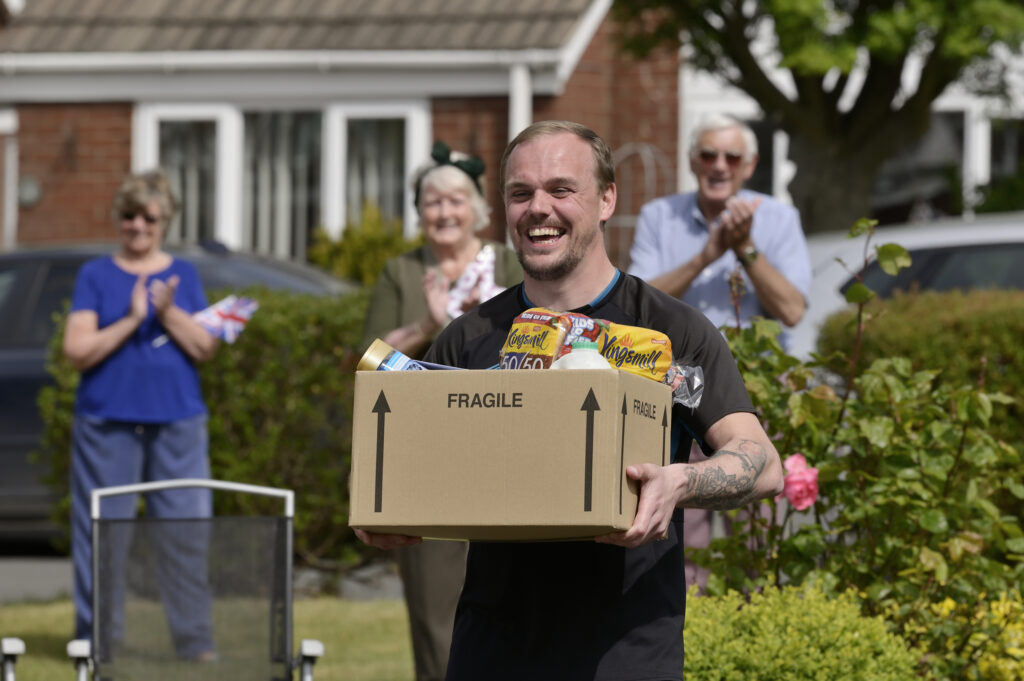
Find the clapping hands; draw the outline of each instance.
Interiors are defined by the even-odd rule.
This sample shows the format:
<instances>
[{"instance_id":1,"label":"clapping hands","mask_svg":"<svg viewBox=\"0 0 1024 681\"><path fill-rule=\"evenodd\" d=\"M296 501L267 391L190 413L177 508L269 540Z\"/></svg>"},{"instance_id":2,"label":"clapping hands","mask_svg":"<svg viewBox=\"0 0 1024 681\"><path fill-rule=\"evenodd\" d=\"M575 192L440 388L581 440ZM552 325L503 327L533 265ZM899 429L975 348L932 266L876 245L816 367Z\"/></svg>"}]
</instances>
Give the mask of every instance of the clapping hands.
<instances>
[{"instance_id":1,"label":"clapping hands","mask_svg":"<svg viewBox=\"0 0 1024 681\"><path fill-rule=\"evenodd\" d=\"M709 235L703 251L705 262L711 263L716 261L728 250L741 248L749 242L754 214L761 202L760 197L749 202L736 196L728 198L724 209L709 227Z\"/></svg>"},{"instance_id":2,"label":"clapping hands","mask_svg":"<svg viewBox=\"0 0 1024 681\"><path fill-rule=\"evenodd\" d=\"M447 310L450 282L437 267L431 267L426 272L423 282L423 290L430 316L439 329L443 327L447 317Z\"/></svg>"},{"instance_id":3,"label":"clapping hands","mask_svg":"<svg viewBox=\"0 0 1024 681\"><path fill-rule=\"evenodd\" d=\"M179 275L173 275L165 282L154 278L149 287L149 299L152 304L158 316L162 315L173 306L174 302L175 293L180 281Z\"/></svg>"}]
</instances>

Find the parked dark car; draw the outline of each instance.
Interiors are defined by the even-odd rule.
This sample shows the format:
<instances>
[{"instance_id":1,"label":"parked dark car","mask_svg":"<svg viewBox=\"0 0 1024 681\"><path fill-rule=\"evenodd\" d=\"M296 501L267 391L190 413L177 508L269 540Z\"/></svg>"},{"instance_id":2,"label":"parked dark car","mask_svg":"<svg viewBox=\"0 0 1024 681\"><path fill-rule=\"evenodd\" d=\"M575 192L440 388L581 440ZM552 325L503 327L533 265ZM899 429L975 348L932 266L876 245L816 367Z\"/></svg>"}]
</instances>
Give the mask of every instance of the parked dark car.
<instances>
[{"instance_id":1,"label":"parked dark car","mask_svg":"<svg viewBox=\"0 0 1024 681\"><path fill-rule=\"evenodd\" d=\"M54 501L51 492L42 480L47 467L45 463L30 461L30 453L39 445L43 426L37 405L38 391L51 380L44 367L48 344L54 331L53 315L70 298L77 270L87 259L114 252L115 244L90 244L19 250L0 254L0 539L41 540L53 535L56 530L48 520ZM167 247L168 251L195 264L205 290L237 290L252 286L317 295L342 295L356 290L358 285L339 280L309 266L233 252L215 244L207 247Z\"/></svg>"}]
</instances>

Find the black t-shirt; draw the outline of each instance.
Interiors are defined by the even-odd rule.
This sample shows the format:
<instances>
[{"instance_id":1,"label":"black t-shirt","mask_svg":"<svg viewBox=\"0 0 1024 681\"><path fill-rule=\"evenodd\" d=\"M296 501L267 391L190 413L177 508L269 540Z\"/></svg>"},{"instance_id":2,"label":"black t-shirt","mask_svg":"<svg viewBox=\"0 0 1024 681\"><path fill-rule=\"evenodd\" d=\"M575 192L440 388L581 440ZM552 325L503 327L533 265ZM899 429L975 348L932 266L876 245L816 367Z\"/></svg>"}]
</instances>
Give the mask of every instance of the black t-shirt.
<instances>
[{"instance_id":1,"label":"black t-shirt","mask_svg":"<svg viewBox=\"0 0 1024 681\"><path fill-rule=\"evenodd\" d=\"M682 678L685 582L681 541L682 509L675 510L668 539L630 550L589 541L521 543L473 542L470 547L465 584L457 610L448 674L448 681L524 681L664 681ZM700 441L707 429L726 414L754 410L723 336L699 311L657 290L632 275L617 273L614 281L596 301L573 311L608 321L658 330L670 336L674 361L702 367L706 384L700 405L695 409L674 406L674 450L687 457L692 436ZM501 348L515 317L531 305L519 284L451 322L424 359L470 369L495 368Z\"/></svg>"}]
</instances>

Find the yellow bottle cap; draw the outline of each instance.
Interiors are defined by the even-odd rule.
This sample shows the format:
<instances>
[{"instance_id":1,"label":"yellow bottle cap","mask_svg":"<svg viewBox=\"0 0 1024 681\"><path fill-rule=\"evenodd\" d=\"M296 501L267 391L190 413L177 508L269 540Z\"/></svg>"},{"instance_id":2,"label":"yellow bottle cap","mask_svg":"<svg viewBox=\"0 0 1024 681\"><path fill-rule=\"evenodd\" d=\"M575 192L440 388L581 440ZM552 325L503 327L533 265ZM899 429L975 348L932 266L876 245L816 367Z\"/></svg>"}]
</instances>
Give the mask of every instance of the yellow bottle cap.
<instances>
[{"instance_id":1,"label":"yellow bottle cap","mask_svg":"<svg viewBox=\"0 0 1024 681\"><path fill-rule=\"evenodd\" d=\"M372 342L359 361L357 365L357 371L376 371L388 356L395 349L379 338Z\"/></svg>"}]
</instances>

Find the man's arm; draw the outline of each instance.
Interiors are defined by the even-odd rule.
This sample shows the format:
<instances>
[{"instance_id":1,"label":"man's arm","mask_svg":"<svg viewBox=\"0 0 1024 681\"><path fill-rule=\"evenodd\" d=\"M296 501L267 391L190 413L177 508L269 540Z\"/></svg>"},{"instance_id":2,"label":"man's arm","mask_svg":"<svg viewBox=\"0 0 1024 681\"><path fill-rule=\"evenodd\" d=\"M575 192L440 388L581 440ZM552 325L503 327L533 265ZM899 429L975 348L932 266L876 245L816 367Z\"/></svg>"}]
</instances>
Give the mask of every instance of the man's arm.
<instances>
[{"instance_id":1,"label":"man's arm","mask_svg":"<svg viewBox=\"0 0 1024 681\"><path fill-rule=\"evenodd\" d=\"M727 210L721 217L726 234L725 241L745 268L760 304L770 316L791 327L798 323L806 310L806 293L810 283L810 264L798 214L795 210L768 210L777 204L768 204L759 216L759 240L768 237L771 241L770 253L760 253L752 259L745 257L755 245L751 238L754 215L762 203L760 197L750 202L733 196L727 203Z\"/></svg>"},{"instance_id":2,"label":"man's arm","mask_svg":"<svg viewBox=\"0 0 1024 681\"><path fill-rule=\"evenodd\" d=\"M651 214L651 209L645 207L638 219L630 254L631 258L630 273L640 277L656 288L676 298L681 298L704 269L723 255L727 249L724 239L724 233L719 224L713 224L709 230L709 236L703 248L686 261L665 271L663 248L665 248L660 242L657 221L669 219L663 215ZM673 225L681 229L683 224Z\"/></svg>"},{"instance_id":3,"label":"man's arm","mask_svg":"<svg viewBox=\"0 0 1024 681\"><path fill-rule=\"evenodd\" d=\"M792 327L800 321L806 309L806 302L802 293L777 269L762 254L748 263L744 263L744 267L749 277L758 300L767 313L787 326ZM752 246L752 242L748 241L734 249L741 262L743 253Z\"/></svg>"},{"instance_id":4,"label":"man's arm","mask_svg":"<svg viewBox=\"0 0 1024 681\"><path fill-rule=\"evenodd\" d=\"M699 274L726 251L720 230L713 230L706 246L685 262L676 264L666 271L665 253L667 233L684 228L683 223L670 216L662 199L645 205L639 214L630 253L630 264L628 272L645 280L656 288L676 298L681 298Z\"/></svg>"},{"instance_id":5,"label":"man's arm","mask_svg":"<svg viewBox=\"0 0 1024 681\"><path fill-rule=\"evenodd\" d=\"M652 286L676 298L680 298L684 295L698 275L717 257L709 259L706 248L691 259L679 266L653 278L648 281Z\"/></svg>"},{"instance_id":6,"label":"man's arm","mask_svg":"<svg viewBox=\"0 0 1024 681\"><path fill-rule=\"evenodd\" d=\"M705 435L716 451L709 459L693 464L672 464L664 467L651 464L627 467L626 474L640 483L640 497L633 525L629 530L597 537L596 541L633 548L666 537L675 507L691 507L715 509L728 509L740 507L752 501L781 493L783 486L783 469L778 453L754 415L745 411L727 415L714 424Z\"/></svg>"}]
</instances>

